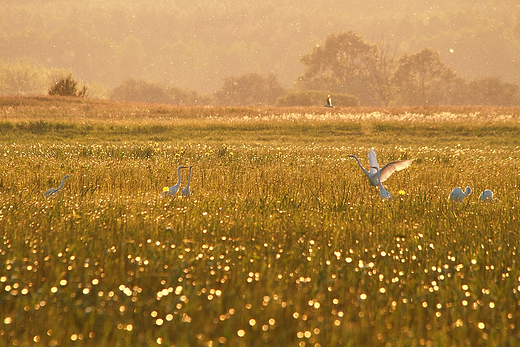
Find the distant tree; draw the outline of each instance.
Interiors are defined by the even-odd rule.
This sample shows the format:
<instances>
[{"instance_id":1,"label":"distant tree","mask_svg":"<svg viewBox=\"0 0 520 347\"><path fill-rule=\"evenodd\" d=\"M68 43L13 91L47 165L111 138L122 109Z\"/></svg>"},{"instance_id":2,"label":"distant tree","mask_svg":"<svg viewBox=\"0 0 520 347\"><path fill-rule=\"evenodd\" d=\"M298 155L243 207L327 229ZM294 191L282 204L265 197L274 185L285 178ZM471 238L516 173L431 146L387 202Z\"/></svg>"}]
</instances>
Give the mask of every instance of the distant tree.
<instances>
[{"instance_id":1,"label":"distant tree","mask_svg":"<svg viewBox=\"0 0 520 347\"><path fill-rule=\"evenodd\" d=\"M514 36L518 42L519 40L520 42L520 22L516 24L513 30ZM520 18L520 15L519 16Z\"/></svg>"},{"instance_id":2,"label":"distant tree","mask_svg":"<svg viewBox=\"0 0 520 347\"><path fill-rule=\"evenodd\" d=\"M395 92L397 104L412 105L433 105L448 104L452 103L451 94L456 91L457 82L457 78L453 70L440 60L439 54L430 49L424 49L417 53L410 55L405 54L399 61L391 80L393 88Z\"/></svg>"},{"instance_id":3,"label":"distant tree","mask_svg":"<svg viewBox=\"0 0 520 347\"><path fill-rule=\"evenodd\" d=\"M467 94L468 103L476 105L489 105L512 106L520 105L520 101L519 86L515 84L501 81L500 77L494 76L490 76L471 81L468 85L468 96Z\"/></svg>"},{"instance_id":4,"label":"distant tree","mask_svg":"<svg viewBox=\"0 0 520 347\"><path fill-rule=\"evenodd\" d=\"M196 91L184 90L177 88L169 87L156 83L148 82L143 80L127 79L119 86L112 90L110 98L116 100L121 100L137 102L150 102L157 103L180 104L185 104L189 105L194 104L206 104L210 103L209 98L201 96Z\"/></svg>"},{"instance_id":5,"label":"distant tree","mask_svg":"<svg viewBox=\"0 0 520 347\"><path fill-rule=\"evenodd\" d=\"M77 81L73 78L71 74L66 77L61 78L51 86L48 92L49 95L66 96L82 97L86 97L87 87L83 85L83 88L79 90L77 88Z\"/></svg>"},{"instance_id":6,"label":"distant tree","mask_svg":"<svg viewBox=\"0 0 520 347\"><path fill-rule=\"evenodd\" d=\"M166 90L168 94L173 100L173 104L188 105L206 105L211 104L211 98L207 96L202 95L195 91L187 89L182 89L174 87L168 87Z\"/></svg>"},{"instance_id":7,"label":"distant tree","mask_svg":"<svg viewBox=\"0 0 520 347\"><path fill-rule=\"evenodd\" d=\"M395 60L394 55L390 55L390 46L387 44L381 44L376 46L375 55L376 53L375 59L367 59L366 66L368 73L368 79L372 89L380 103L381 104L387 107L393 98L391 84L390 82L391 76L395 67Z\"/></svg>"},{"instance_id":8,"label":"distant tree","mask_svg":"<svg viewBox=\"0 0 520 347\"><path fill-rule=\"evenodd\" d=\"M266 78L259 74L251 73L236 77L229 77L224 79L224 84L221 90L214 93L215 103L223 105L253 105L257 104L274 105L277 99L285 93L284 89L273 74Z\"/></svg>"},{"instance_id":9,"label":"distant tree","mask_svg":"<svg viewBox=\"0 0 520 347\"><path fill-rule=\"evenodd\" d=\"M8 95L19 94L43 94L46 89L47 80L46 75L46 70L42 67L36 66L32 64L26 59L20 59L14 62L0 62L0 94Z\"/></svg>"},{"instance_id":10,"label":"distant tree","mask_svg":"<svg viewBox=\"0 0 520 347\"><path fill-rule=\"evenodd\" d=\"M357 97L350 95L338 93L334 93L330 94L325 91L316 91L303 90L299 91L293 91L282 97L277 100L277 106L325 106L327 95L331 96L333 106L354 107L359 105L359 101Z\"/></svg>"},{"instance_id":11,"label":"distant tree","mask_svg":"<svg viewBox=\"0 0 520 347\"><path fill-rule=\"evenodd\" d=\"M350 94L357 96L363 104L373 105L380 104L388 104L390 96L388 79L390 75L392 61L388 54L388 50L382 51L376 46L368 43L358 34L351 31L327 36L323 45L318 45L309 54L302 56L301 61L306 67L304 75L299 78L298 84L300 88L314 90L328 90L339 93Z\"/></svg>"},{"instance_id":12,"label":"distant tree","mask_svg":"<svg viewBox=\"0 0 520 347\"><path fill-rule=\"evenodd\" d=\"M126 80L112 91L110 98L112 99L139 102L171 103L173 103L173 99L166 92L164 87L156 83L152 83L141 80L136 80L132 78Z\"/></svg>"},{"instance_id":13,"label":"distant tree","mask_svg":"<svg viewBox=\"0 0 520 347\"><path fill-rule=\"evenodd\" d=\"M223 77L240 75L250 71L266 74L274 70L282 84L292 83L301 72L300 56L311 51L308 45L318 37L323 38L338 28L358 27L363 29L364 38L379 37L381 32L397 40L396 44L406 51L410 47L430 47L441 52L453 49L453 53L446 55L446 62L462 75L473 76L476 70L483 75L495 75L514 83L520 83L520 28L518 0L436 1L439 6L428 6L428 1L349 1L348 12L343 2L326 0L310 1L293 0L257 2L242 0L225 7L217 1L197 0L189 6L172 6L172 1L113 0L99 1L44 1L27 0L9 1L0 1L0 59L11 61L27 56L47 66L58 66L73 70L87 80L114 87L113 83L131 77L200 90L206 93L211 93L221 88ZM374 89L366 93L360 84L361 93L356 93L363 103L384 104L385 97L379 97ZM334 90L310 86L306 89L320 89L353 94L353 89ZM47 93L49 82L45 81L40 93ZM53 11L49 3L61 4Z\"/></svg>"},{"instance_id":14,"label":"distant tree","mask_svg":"<svg viewBox=\"0 0 520 347\"><path fill-rule=\"evenodd\" d=\"M98 99L108 99L110 95L110 91L103 85L97 82L92 82L94 83L89 83L88 90L88 94L89 98Z\"/></svg>"}]
</instances>

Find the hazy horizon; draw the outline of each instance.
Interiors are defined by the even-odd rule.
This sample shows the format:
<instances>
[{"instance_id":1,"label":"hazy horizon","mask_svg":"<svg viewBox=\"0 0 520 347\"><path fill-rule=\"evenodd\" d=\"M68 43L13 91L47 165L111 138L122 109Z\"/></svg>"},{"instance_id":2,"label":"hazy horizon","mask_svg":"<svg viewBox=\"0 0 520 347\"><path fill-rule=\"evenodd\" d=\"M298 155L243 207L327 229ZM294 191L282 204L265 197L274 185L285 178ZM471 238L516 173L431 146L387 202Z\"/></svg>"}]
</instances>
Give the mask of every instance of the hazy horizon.
<instances>
[{"instance_id":1,"label":"hazy horizon","mask_svg":"<svg viewBox=\"0 0 520 347\"><path fill-rule=\"evenodd\" d=\"M329 34L353 30L372 43L382 43L391 47L397 57L429 48L439 52L442 60L462 77L475 78L491 75L498 76L506 81L520 84L520 5L513 0L461 1L454 4L446 0L430 1L428 5L421 1L400 1L389 3L380 0L320 1L300 1L288 0L281 4L270 1L241 0L237 1L138 1L134 0L78 1L74 2L25 0L16 3L0 2L4 10L0 14L0 60L13 61L20 58L26 58L47 68L71 69L76 77L88 83L97 83L112 89L128 78L142 79L180 88L192 89L202 93L211 93L221 88L223 78L249 73L274 74L284 86L290 87L304 69L299 57L308 53Z\"/></svg>"}]
</instances>

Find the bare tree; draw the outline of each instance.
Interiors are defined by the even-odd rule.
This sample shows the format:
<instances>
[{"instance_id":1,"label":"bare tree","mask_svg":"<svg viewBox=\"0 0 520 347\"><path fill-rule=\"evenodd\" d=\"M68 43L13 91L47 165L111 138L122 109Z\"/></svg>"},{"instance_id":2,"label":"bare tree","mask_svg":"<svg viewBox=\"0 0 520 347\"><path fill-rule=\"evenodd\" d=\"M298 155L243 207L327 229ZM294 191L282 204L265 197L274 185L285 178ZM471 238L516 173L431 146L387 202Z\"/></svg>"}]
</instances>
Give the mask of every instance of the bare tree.
<instances>
[{"instance_id":1,"label":"bare tree","mask_svg":"<svg viewBox=\"0 0 520 347\"><path fill-rule=\"evenodd\" d=\"M389 43L380 43L373 49L374 53L373 59L368 59L366 67L368 71L367 75L372 88L381 104L387 107L392 98L392 94L390 80L392 74L395 67L395 49L394 53L390 53L391 49Z\"/></svg>"},{"instance_id":2,"label":"bare tree","mask_svg":"<svg viewBox=\"0 0 520 347\"><path fill-rule=\"evenodd\" d=\"M266 78L259 74L255 73L251 73L235 77L229 77L224 79L224 84L221 90L214 93L214 96L217 103L225 105L252 105L257 104L274 105L279 97L285 94L284 89L274 75L270 75Z\"/></svg>"},{"instance_id":3,"label":"bare tree","mask_svg":"<svg viewBox=\"0 0 520 347\"><path fill-rule=\"evenodd\" d=\"M365 41L359 34L350 31L339 34L332 34L326 37L324 44L315 47L312 52L302 57L301 61L306 67L304 75L299 78L299 84L303 89L320 90L327 90L354 95L359 98L362 104L376 105L380 104L388 105L391 97L389 79L392 72L393 62L388 45L379 47Z\"/></svg>"},{"instance_id":4,"label":"bare tree","mask_svg":"<svg viewBox=\"0 0 520 347\"><path fill-rule=\"evenodd\" d=\"M411 55L404 55L399 61L391 80L393 88L395 88L397 99L397 103L408 105L433 105L446 104L450 103L450 95L457 78L453 70L440 60L439 53L429 49L424 49L421 51Z\"/></svg>"}]
</instances>

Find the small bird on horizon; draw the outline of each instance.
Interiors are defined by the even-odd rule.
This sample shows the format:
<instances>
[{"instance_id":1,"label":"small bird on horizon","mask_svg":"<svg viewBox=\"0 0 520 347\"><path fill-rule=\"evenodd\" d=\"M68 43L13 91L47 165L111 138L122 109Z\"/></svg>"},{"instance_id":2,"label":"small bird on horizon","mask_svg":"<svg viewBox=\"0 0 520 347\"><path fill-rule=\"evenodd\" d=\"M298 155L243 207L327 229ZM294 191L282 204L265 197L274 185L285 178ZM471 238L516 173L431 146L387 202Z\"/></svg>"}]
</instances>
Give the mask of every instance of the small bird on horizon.
<instances>
[{"instance_id":1,"label":"small bird on horizon","mask_svg":"<svg viewBox=\"0 0 520 347\"><path fill-rule=\"evenodd\" d=\"M333 107L331 99L331 96L329 95L327 96L326 105L324 106L329 107Z\"/></svg>"}]
</instances>

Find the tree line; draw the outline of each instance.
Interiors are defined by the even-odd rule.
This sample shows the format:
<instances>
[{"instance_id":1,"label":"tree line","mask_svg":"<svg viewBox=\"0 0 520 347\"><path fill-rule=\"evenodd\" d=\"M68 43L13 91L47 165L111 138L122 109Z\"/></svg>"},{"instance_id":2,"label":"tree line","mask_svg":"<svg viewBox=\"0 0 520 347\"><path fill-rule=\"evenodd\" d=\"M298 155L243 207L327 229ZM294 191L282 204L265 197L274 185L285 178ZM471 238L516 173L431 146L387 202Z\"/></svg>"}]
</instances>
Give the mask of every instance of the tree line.
<instances>
[{"instance_id":1,"label":"tree line","mask_svg":"<svg viewBox=\"0 0 520 347\"><path fill-rule=\"evenodd\" d=\"M461 77L440 58L440 54L429 48L410 54L406 53L400 57L394 57L388 45L373 44L363 39L359 34L349 31L344 33L328 35L323 44L316 47L300 59L305 66L305 73L298 78L297 85L299 89L329 90L340 93L351 94L359 98L361 105L379 106L398 105L458 105L479 104L511 106L520 104L519 85L503 81L498 76L491 76L470 80Z\"/></svg>"},{"instance_id":2,"label":"tree line","mask_svg":"<svg viewBox=\"0 0 520 347\"><path fill-rule=\"evenodd\" d=\"M323 104L327 95L332 94L337 106L442 105L489 105L512 106L520 105L520 90L517 84L503 81L497 75L470 80L461 77L440 58L440 54L429 48L397 57L393 54L389 45L371 43L353 31L328 35L323 42L301 57L301 62L305 68L304 73L297 78L292 88L285 88L274 74L264 76L255 72L223 78L221 89L211 94L201 94L196 91L169 86L140 79L128 78L110 91L95 86L90 92L91 97L106 97L117 100L179 104L260 105L304 106ZM89 93L85 85L81 91L75 90L77 82L70 72L31 65L29 61L23 60L18 62L0 64L0 94L38 94L45 90L52 95L87 96Z\"/></svg>"},{"instance_id":3,"label":"tree line","mask_svg":"<svg viewBox=\"0 0 520 347\"><path fill-rule=\"evenodd\" d=\"M225 0L75 0L24 0L20 1L2 1L0 16L0 60L12 62L24 57L48 69L58 68L73 71L75 76L87 83L92 94L102 92L93 83L111 90L130 78L139 81L149 81L210 94L220 89L224 78L256 73L268 78L273 73L284 87L290 87L303 72L300 56L320 44L328 34L341 32L348 29L358 33L372 42L388 42L396 56L418 52L426 47L440 53L440 57L461 76L470 79L493 74L509 82L520 84L520 8L517 0L429 0L388 1L384 0L312 1L290 0L279 1Z\"/></svg>"}]
</instances>

